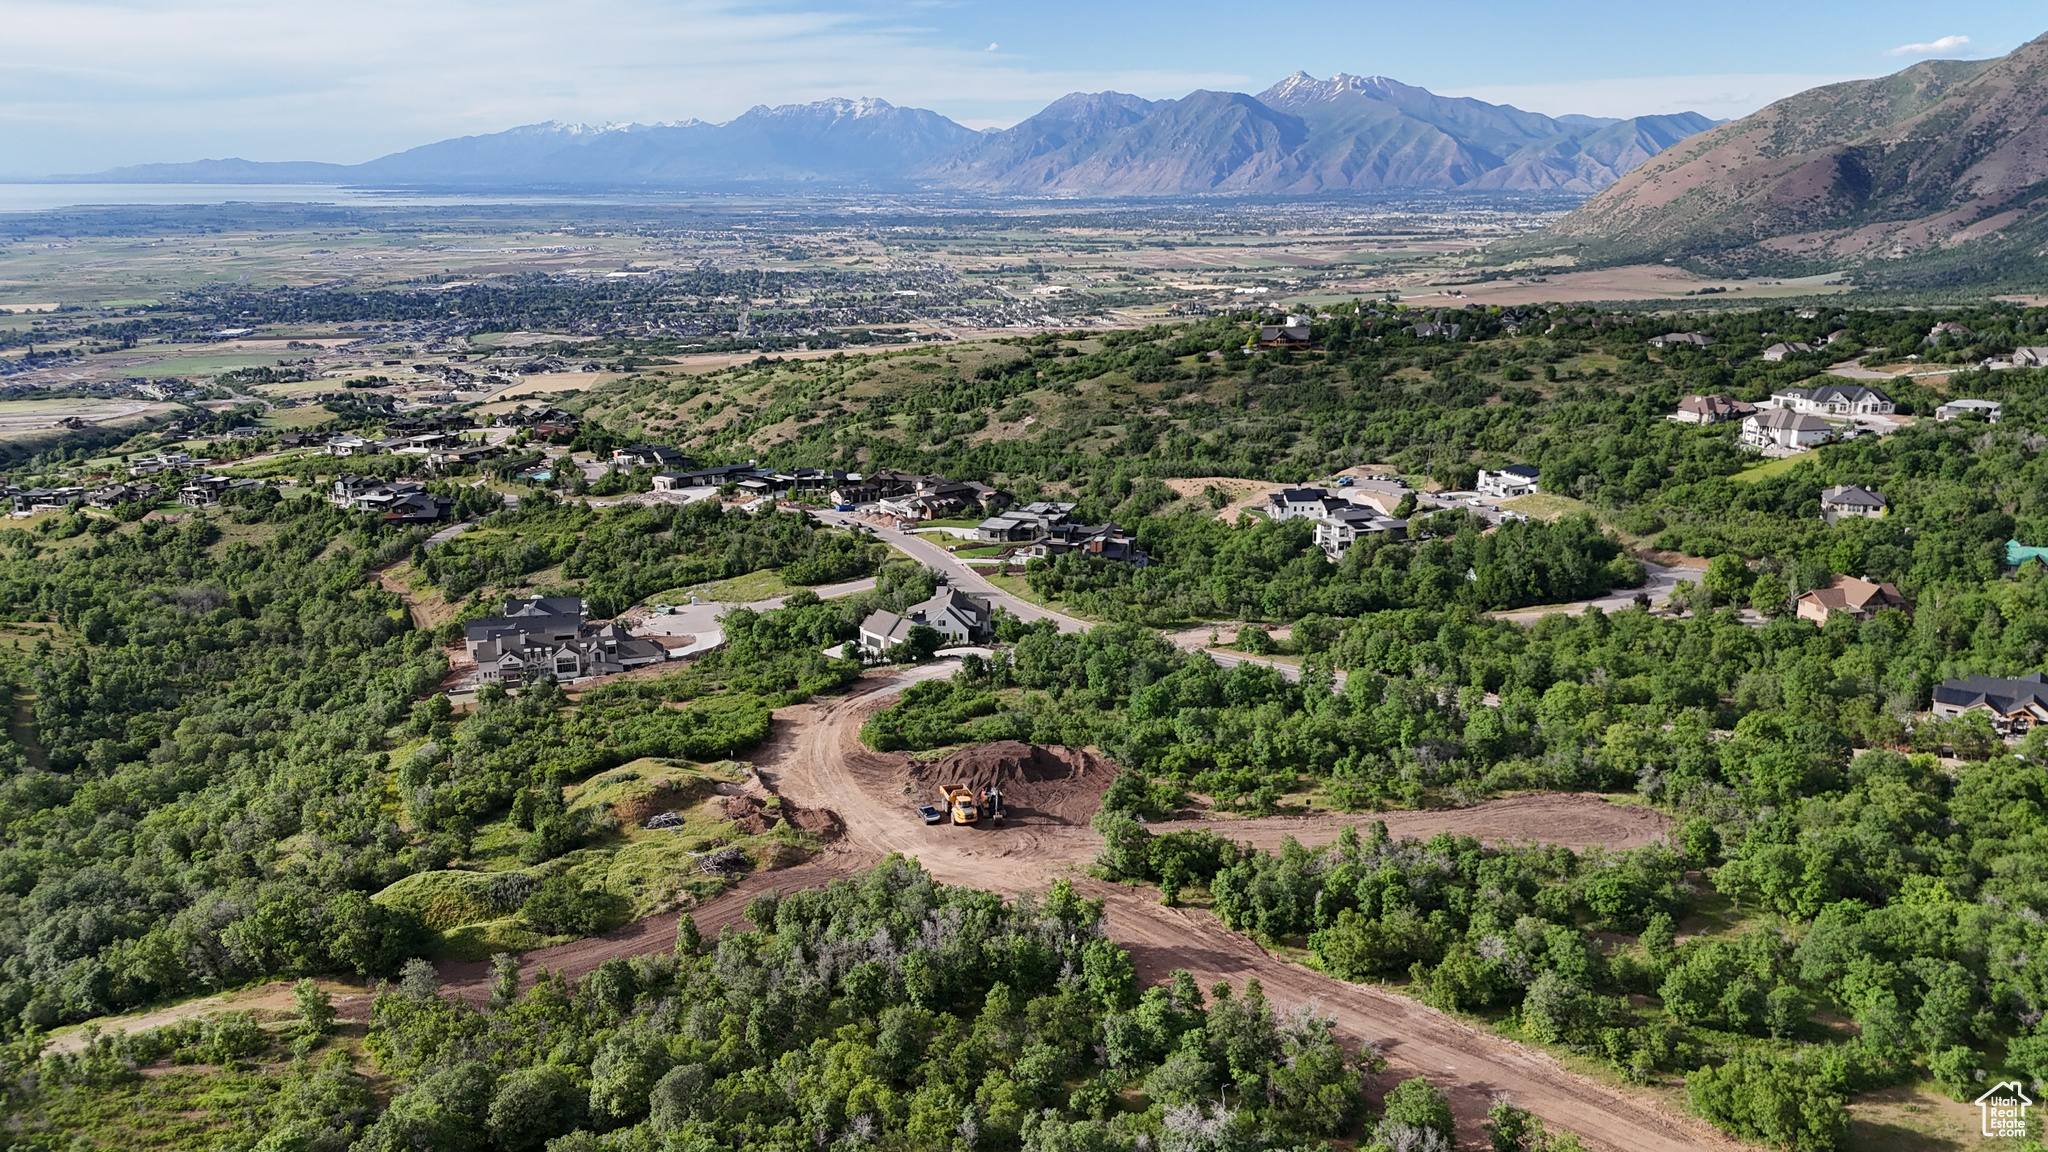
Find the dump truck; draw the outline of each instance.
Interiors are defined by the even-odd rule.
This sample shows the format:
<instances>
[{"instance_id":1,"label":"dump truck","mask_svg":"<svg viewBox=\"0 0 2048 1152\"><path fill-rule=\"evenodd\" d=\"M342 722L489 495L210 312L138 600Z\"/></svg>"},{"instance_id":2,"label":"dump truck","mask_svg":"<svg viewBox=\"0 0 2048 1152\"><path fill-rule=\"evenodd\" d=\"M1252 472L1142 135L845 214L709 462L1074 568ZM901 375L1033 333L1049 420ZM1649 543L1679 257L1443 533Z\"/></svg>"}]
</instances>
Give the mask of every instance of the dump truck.
<instances>
[{"instance_id":1,"label":"dump truck","mask_svg":"<svg viewBox=\"0 0 2048 1152\"><path fill-rule=\"evenodd\" d=\"M962 785L950 785L942 789L952 822L956 825L969 825L977 823L980 816L973 792L969 787Z\"/></svg>"}]
</instances>

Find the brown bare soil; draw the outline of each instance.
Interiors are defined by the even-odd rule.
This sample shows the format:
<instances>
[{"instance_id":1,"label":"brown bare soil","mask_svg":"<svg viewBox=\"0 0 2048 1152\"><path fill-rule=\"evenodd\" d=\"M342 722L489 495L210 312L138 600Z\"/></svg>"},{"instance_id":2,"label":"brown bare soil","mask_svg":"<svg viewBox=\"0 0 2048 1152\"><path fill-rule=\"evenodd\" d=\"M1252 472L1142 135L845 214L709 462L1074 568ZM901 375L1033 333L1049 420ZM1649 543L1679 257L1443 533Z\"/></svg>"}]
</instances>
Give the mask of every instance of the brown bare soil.
<instances>
[{"instance_id":1,"label":"brown bare soil","mask_svg":"<svg viewBox=\"0 0 2048 1152\"><path fill-rule=\"evenodd\" d=\"M1101 847L1082 810L1108 784L1112 766L1087 752L1008 744L966 750L934 765L872 752L857 740L861 722L908 684L949 674L949 664L866 678L847 697L780 710L772 739L756 760L763 784L783 799L785 813L824 809L843 819L846 834L818 856L788 869L756 873L691 914L707 937L742 919L747 902L764 891L808 888L862 870L892 852L913 856L939 881L1008 893L1041 890L1062 875L1105 905L1109 934L1131 952L1146 982L1186 967L1202 982L1260 980L1267 996L1282 1007L1306 1004L1333 1018L1350 1042L1375 1046L1394 1066L1382 1086L1419 1072L1450 1091L1461 1129L1475 1138L1491 1098L1503 1091L1553 1126L1577 1132L1590 1148L1648 1152L1739 1148L1701 1123L1674 1114L1652 1099L1623 1092L1570 1072L1542 1052L1500 1039L1407 999L1367 986L1338 981L1268 952L1203 911L1162 907L1148 890L1108 884L1079 873ZM1523 841L1625 847L1648 843L1665 830L1658 814L1585 796L1536 795L1463 809L1383 814L1392 832L1406 837L1453 831L1498 843ZM930 782L978 782L984 777L1042 790L1041 808L992 827L925 826L913 807L933 797ZM523 974L529 980L544 968L579 977L608 959L672 949L677 915L668 914L524 957ZM1316 844L1372 817L1319 817L1189 821L1154 828L1206 826L1249 844L1274 845L1285 835ZM487 964L443 964L440 968L449 991L481 1000L488 988Z\"/></svg>"},{"instance_id":2,"label":"brown bare soil","mask_svg":"<svg viewBox=\"0 0 2048 1152\"><path fill-rule=\"evenodd\" d=\"M993 786L1001 792L1006 822L1039 818L1062 824L1087 825L1116 771L1116 766L1095 750L1037 746L1016 741L1003 741L959 750L936 762L908 761L907 778L921 794L936 799L942 786L964 785L978 792Z\"/></svg>"},{"instance_id":3,"label":"brown bare soil","mask_svg":"<svg viewBox=\"0 0 2048 1152\"><path fill-rule=\"evenodd\" d=\"M1291 817L1221 818L1170 821L1151 825L1154 832L1207 828L1226 838L1262 849L1275 849L1288 836L1309 847L1332 842L1349 826L1366 835L1373 820L1384 821L1394 838L1425 839L1440 833L1475 837L1490 845L1539 842L1579 849L1598 847L1622 849L1642 847L1660 840L1669 830L1670 820L1652 809L1609 802L1596 795L1539 793L1486 802L1469 808L1387 812L1371 815L1315 815Z\"/></svg>"}]
</instances>

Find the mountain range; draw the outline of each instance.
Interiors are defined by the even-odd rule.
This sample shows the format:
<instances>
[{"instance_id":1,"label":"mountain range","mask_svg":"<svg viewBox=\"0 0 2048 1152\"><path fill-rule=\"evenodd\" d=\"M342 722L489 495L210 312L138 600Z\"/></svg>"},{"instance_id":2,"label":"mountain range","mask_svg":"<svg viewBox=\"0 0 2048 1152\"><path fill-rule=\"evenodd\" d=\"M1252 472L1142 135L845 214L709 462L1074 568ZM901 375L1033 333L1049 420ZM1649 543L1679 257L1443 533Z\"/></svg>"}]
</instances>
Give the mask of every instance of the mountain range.
<instances>
[{"instance_id":1,"label":"mountain range","mask_svg":"<svg viewBox=\"0 0 2048 1152\"><path fill-rule=\"evenodd\" d=\"M1922 62L1888 77L1830 85L1800 93L1661 152L1540 234L1515 241L1497 255L1569 256L1583 265L1668 260L1707 267L1810 271L1868 268L1887 281L1932 284L2019 280L2040 283L2048 236L2048 35L1995 60Z\"/></svg>"},{"instance_id":2,"label":"mountain range","mask_svg":"<svg viewBox=\"0 0 2048 1152\"><path fill-rule=\"evenodd\" d=\"M1421 189L1597 191L1664 150L1716 123L1696 113L1616 119L1576 116L1554 118L1468 98L1449 98L1381 77L1338 76L1323 81L1298 72L1259 94L1198 91L1176 100L1153 101L1115 92L1071 94L1010 129L979 133L931 111L866 99L757 107L726 123L590 126L546 123L434 143L356 165L220 160L138 166L58 179L122 183L319 182L386 186L704 188L736 185L952 189L998 195L1085 197L1314 194Z\"/></svg>"}]
</instances>

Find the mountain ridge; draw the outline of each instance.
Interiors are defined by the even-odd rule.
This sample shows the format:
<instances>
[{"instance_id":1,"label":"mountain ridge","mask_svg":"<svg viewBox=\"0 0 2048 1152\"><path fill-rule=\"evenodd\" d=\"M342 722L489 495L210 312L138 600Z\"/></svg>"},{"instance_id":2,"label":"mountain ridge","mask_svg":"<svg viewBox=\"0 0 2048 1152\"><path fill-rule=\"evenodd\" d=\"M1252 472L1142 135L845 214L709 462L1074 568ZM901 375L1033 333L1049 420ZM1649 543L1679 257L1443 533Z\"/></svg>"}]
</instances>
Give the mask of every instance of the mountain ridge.
<instances>
[{"instance_id":1,"label":"mountain ridge","mask_svg":"<svg viewBox=\"0 0 2048 1152\"><path fill-rule=\"evenodd\" d=\"M1446 97L1384 77L1337 76L1324 81L1299 70L1259 94L1201 91L1158 102L1118 92L1070 93L1011 128L977 133L937 113L872 98L834 98L806 104L758 105L727 122L583 125L550 121L421 145L355 165L231 159L131 166L53 179L100 183L257 182L367 183L391 186L683 187L737 185L855 185L1035 196L1316 195L1347 192L1434 189L1597 191L1684 135L1714 123L1695 113L1621 121L1587 116L1552 117L1468 98Z\"/></svg>"},{"instance_id":2,"label":"mountain ridge","mask_svg":"<svg viewBox=\"0 0 2048 1152\"><path fill-rule=\"evenodd\" d=\"M1956 282L1985 274L1991 263L2033 260L2048 237L2048 35L1994 60L1920 62L1887 77L1829 85L1803 92L1662 151L1546 231L1508 247L1506 255L1569 255L1580 262L1604 264L1668 260L1718 268L1764 268L1788 271L1873 267L1884 276Z\"/></svg>"}]
</instances>

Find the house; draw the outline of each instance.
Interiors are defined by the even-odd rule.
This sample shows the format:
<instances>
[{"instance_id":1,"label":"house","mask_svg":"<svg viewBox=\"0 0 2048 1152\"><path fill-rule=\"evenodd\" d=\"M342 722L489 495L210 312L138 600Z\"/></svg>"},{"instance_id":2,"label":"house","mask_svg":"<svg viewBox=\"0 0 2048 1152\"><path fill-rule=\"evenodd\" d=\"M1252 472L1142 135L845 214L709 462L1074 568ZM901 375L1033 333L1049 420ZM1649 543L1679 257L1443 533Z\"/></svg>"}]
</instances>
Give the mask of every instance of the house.
<instances>
[{"instance_id":1,"label":"house","mask_svg":"<svg viewBox=\"0 0 2048 1152\"><path fill-rule=\"evenodd\" d=\"M228 490L232 483L228 478L214 475L200 475L179 489L179 502L194 507L206 507L218 504L221 495Z\"/></svg>"},{"instance_id":2,"label":"house","mask_svg":"<svg viewBox=\"0 0 2048 1152\"><path fill-rule=\"evenodd\" d=\"M346 434L330 438L325 447L326 454L344 458L356 455L373 455L382 450L379 443L353 434Z\"/></svg>"},{"instance_id":3,"label":"house","mask_svg":"<svg viewBox=\"0 0 2048 1152\"><path fill-rule=\"evenodd\" d=\"M1745 417L1757 411L1754 405L1719 395L1690 395L1680 401L1675 412L1668 417L1671 421L1704 425L1717 424Z\"/></svg>"},{"instance_id":4,"label":"house","mask_svg":"<svg viewBox=\"0 0 2048 1152\"><path fill-rule=\"evenodd\" d=\"M1319 519L1346 503L1334 497L1328 491L1318 488L1293 488L1275 491L1269 495L1266 510L1268 518L1276 522L1297 519Z\"/></svg>"},{"instance_id":5,"label":"house","mask_svg":"<svg viewBox=\"0 0 2048 1152\"><path fill-rule=\"evenodd\" d=\"M1370 507L1387 516L1393 516L1403 502L1414 495L1406 484L1395 480L1368 479L1355 480L1341 495L1353 504Z\"/></svg>"},{"instance_id":6,"label":"house","mask_svg":"<svg viewBox=\"0 0 2048 1152\"><path fill-rule=\"evenodd\" d=\"M1149 555L1140 548L1133 537L1114 523L1095 526L1068 524L1056 525L1021 549L1017 554L1027 559L1050 560L1071 552L1078 552L1093 558L1124 563L1140 568L1149 566Z\"/></svg>"},{"instance_id":7,"label":"house","mask_svg":"<svg viewBox=\"0 0 2048 1152\"><path fill-rule=\"evenodd\" d=\"M1803 450L1832 436L1835 428L1819 417L1782 408L1773 408L1747 416L1743 422L1742 442L1753 447Z\"/></svg>"},{"instance_id":8,"label":"house","mask_svg":"<svg viewBox=\"0 0 2048 1152\"><path fill-rule=\"evenodd\" d=\"M990 542L1028 542L1056 527L1065 525L1076 505L1070 502L1039 501L1001 513L985 520L977 526L977 539Z\"/></svg>"},{"instance_id":9,"label":"house","mask_svg":"<svg viewBox=\"0 0 2048 1152\"><path fill-rule=\"evenodd\" d=\"M1280 326L1262 326L1257 341L1263 346L1305 345L1311 341L1311 321L1309 317L1300 315L1288 315Z\"/></svg>"},{"instance_id":10,"label":"house","mask_svg":"<svg viewBox=\"0 0 2048 1152\"><path fill-rule=\"evenodd\" d=\"M1855 621L1867 621L1882 609L1896 609L1910 612L1910 606L1894 585L1843 575L1836 576L1827 588L1805 592L1796 599L1796 616L1824 627L1834 616L1844 615Z\"/></svg>"},{"instance_id":11,"label":"house","mask_svg":"<svg viewBox=\"0 0 2048 1152\"><path fill-rule=\"evenodd\" d=\"M912 490L904 494L880 499L878 506L882 512L907 520L917 521L946 518L975 508L988 509L1000 508L1012 502L1009 494L978 482L953 482L940 477L928 477L920 480Z\"/></svg>"},{"instance_id":12,"label":"house","mask_svg":"<svg viewBox=\"0 0 2048 1152\"><path fill-rule=\"evenodd\" d=\"M2048 676L2038 672L2015 678L1977 676L1943 681L1932 693L1932 714L1950 720L1978 710L1987 714L1995 730L2002 734L2017 735L2048 719Z\"/></svg>"},{"instance_id":13,"label":"house","mask_svg":"<svg viewBox=\"0 0 2048 1152\"><path fill-rule=\"evenodd\" d=\"M909 607L903 615L877 610L860 624L859 645L873 653L880 654L907 640L911 628L918 626L930 627L941 635L944 647L967 644L988 638L993 632L992 608L988 601L948 588L943 588L931 599Z\"/></svg>"},{"instance_id":14,"label":"house","mask_svg":"<svg viewBox=\"0 0 2048 1152\"><path fill-rule=\"evenodd\" d=\"M587 621L587 606L581 598L565 597L507 601L504 615L470 621L465 626L465 646L478 667L478 680L512 686L545 676L562 682L600 675L608 675L668 659L668 650L656 641L633 636L620 624L592 625Z\"/></svg>"},{"instance_id":15,"label":"house","mask_svg":"<svg viewBox=\"0 0 2048 1152\"><path fill-rule=\"evenodd\" d=\"M826 470L810 468L797 468L790 476L790 492L793 497L823 497L850 481L859 479L857 474L851 477L843 470Z\"/></svg>"},{"instance_id":16,"label":"house","mask_svg":"<svg viewBox=\"0 0 2048 1152\"><path fill-rule=\"evenodd\" d=\"M1407 327L1402 331L1419 339L1436 339L1457 340L1462 330L1462 326L1456 323L1422 322Z\"/></svg>"},{"instance_id":17,"label":"house","mask_svg":"<svg viewBox=\"0 0 2048 1152\"><path fill-rule=\"evenodd\" d=\"M386 481L371 477L343 476L334 481L329 494L330 502L339 507L382 515L393 511L403 502L414 516L419 514L425 506L411 499L425 492L421 484L408 481Z\"/></svg>"},{"instance_id":18,"label":"house","mask_svg":"<svg viewBox=\"0 0 2048 1152\"><path fill-rule=\"evenodd\" d=\"M1378 515L1368 509L1356 506L1337 510L1319 519L1316 524L1315 541L1334 562L1340 560L1352 544L1362 537L1382 534L1391 539L1406 539L1407 521Z\"/></svg>"},{"instance_id":19,"label":"house","mask_svg":"<svg viewBox=\"0 0 2048 1152\"><path fill-rule=\"evenodd\" d=\"M1675 347L1691 347L1702 348L1714 346L1717 342L1709 337L1694 332L1682 332L1662 335L1651 338L1648 342L1650 346L1661 349Z\"/></svg>"},{"instance_id":20,"label":"house","mask_svg":"<svg viewBox=\"0 0 2048 1152\"><path fill-rule=\"evenodd\" d=\"M1967 416L1980 417L1993 424L1999 423L2002 415L2002 406L2001 402L1979 399L1959 399L1947 402L1937 407L1935 414L1938 421L1951 421Z\"/></svg>"},{"instance_id":21,"label":"house","mask_svg":"<svg viewBox=\"0 0 2048 1152\"><path fill-rule=\"evenodd\" d=\"M1933 325L1926 339L1926 343L1939 343L1945 340L1960 343L1976 335L1973 331L1959 323L1945 321Z\"/></svg>"},{"instance_id":22,"label":"house","mask_svg":"<svg viewBox=\"0 0 2048 1152\"><path fill-rule=\"evenodd\" d=\"M1825 384L1812 389L1790 388L1773 393L1768 406L1817 415L1880 415L1893 413L1896 409L1895 401L1879 389L1854 384Z\"/></svg>"},{"instance_id":23,"label":"house","mask_svg":"<svg viewBox=\"0 0 2048 1152\"><path fill-rule=\"evenodd\" d=\"M1540 473L1537 468L1527 465L1510 465L1498 471L1481 470L1478 474L1477 490L1481 493L1501 497L1511 497L1532 494L1538 490Z\"/></svg>"},{"instance_id":24,"label":"house","mask_svg":"<svg viewBox=\"0 0 2048 1152\"><path fill-rule=\"evenodd\" d=\"M382 519L388 523L416 524L437 522L448 517L453 509L454 501L452 497L419 491L402 493L386 507Z\"/></svg>"},{"instance_id":25,"label":"house","mask_svg":"<svg viewBox=\"0 0 2048 1152\"><path fill-rule=\"evenodd\" d=\"M1780 342L1767 347L1762 353L1762 357L1765 361L1776 362L1785 360L1788 356L1813 353L1818 350L1813 346L1803 342Z\"/></svg>"},{"instance_id":26,"label":"house","mask_svg":"<svg viewBox=\"0 0 2048 1152\"><path fill-rule=\"evenodd\" d=\"M694 462L690 457L673 448L641 444L618 448L612 452L611 461L614 469L628 470L643 467L666 471L672 471L692 468Z\"/></svg>"},{"instance_id":27,"label":"house","mask_svg":"<svg viewBox=\"0 0 2048 1152\"><path fill-rule=\"evenodd\" d=\"M144 503L156 498L159 490L156 485L146 482L109 484L93 490L86 496L86 501L90 506L107 511L123 503Z\"/></svg>"},{"instance_id":28,"label":"house","mask_svg":"<svg viewBox=\"0 0 2048 1152\"><path fill-rule=\"evenodd\" d=\"M1828 488L1821 495L1820 501L1823 519L1831 524L1841 517L1853 517L1871 519L1884 517L1888 503L1883 495L1858 486L1847 485Z\"/></svg>"},{"instance_id":29,"label":"house","mask_svg":"<svg viewBox=\"0 0 2048 1152\"><path fill-rule=\"evenodd\" d=\"M657 473L653 478L653 488L657 491L678 491L695 487L717 487L755 477L759 471L754 465L730 465L695 471L681 472L670 471Z\"/></svg>"},{"instance_id":30,"label":"house","mask_svg":"<svg viewBox=\"0 0 2048 1152\"><path fill-rule=\"evenodd\" d=\"M2015 367L2048 367L2048 347L2033 346L2016 348L2012 354L2011 361Z\"/></svg>"},{"instance_id":31,"label":"house","mask_svg":"<svg viewBox=\"0 0 2048 1152\"><path fill-rule=\"evenodd\" d=\"M16 492L12 495L13 511L20 515L49 510L58 510L85 496L85 490L81 487L64 486L53 488L36 488Z\"/></svg>"}]
</instances>

